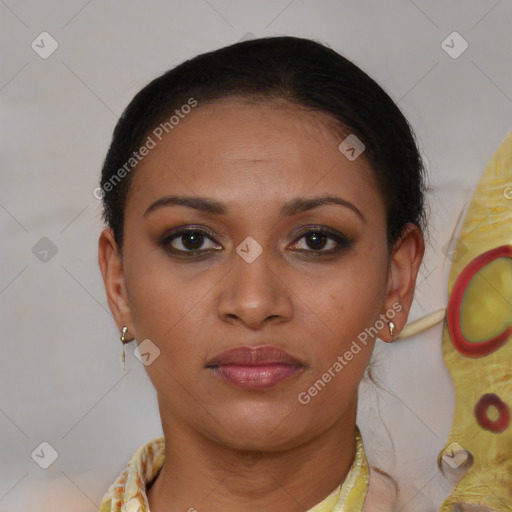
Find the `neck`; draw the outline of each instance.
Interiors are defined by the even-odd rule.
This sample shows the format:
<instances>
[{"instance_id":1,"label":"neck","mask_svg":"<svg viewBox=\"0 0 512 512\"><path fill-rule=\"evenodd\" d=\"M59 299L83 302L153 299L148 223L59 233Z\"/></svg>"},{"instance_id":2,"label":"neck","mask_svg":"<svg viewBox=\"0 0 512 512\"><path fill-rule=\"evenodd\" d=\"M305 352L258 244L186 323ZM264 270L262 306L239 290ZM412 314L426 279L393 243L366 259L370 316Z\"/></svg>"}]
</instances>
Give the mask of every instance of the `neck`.
<instances>
[{"instance_id":1,"label":"neck","mask_svg":"<svg viewBox=\"0 0 512 512\"><path fill-rule=\"evenodd\" d=\"M215 512L246 511L287 512L302 512L307 511L328 496L345 479L354 459L356 450L355 433L356 402L347 409L345 415L318 436L288 450L252 452L235 449L210 439L184 425L161 409L162 422L165 438L165 462L160 472L147 494L151 512L204 511Z\"/></svg>"}]
</instances>

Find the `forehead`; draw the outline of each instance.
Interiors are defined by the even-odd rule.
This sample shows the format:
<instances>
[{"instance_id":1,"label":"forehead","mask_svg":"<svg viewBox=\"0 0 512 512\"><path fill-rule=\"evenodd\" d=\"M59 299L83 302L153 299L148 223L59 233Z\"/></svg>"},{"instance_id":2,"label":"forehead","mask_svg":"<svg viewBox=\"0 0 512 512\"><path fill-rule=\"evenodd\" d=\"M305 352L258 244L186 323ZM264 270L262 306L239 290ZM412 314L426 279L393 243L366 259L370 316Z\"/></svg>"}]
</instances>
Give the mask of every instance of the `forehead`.
<instances>
[{"instance_id":1,"label":"forehead","mask_svg":"<svg viewBox=\"0 0 512 512\"><path fill-rule=\"evenodd\" d=\"M309 110L286 103L256 102L236 99L227 99L196 106L189 114L182 114L176 124L166 126L168 133L163 130L149 133L155 145L137 166L129 195L154 198L165 193L209 194L226 202L237 200L246 203L248 199L258 198L260 204L266 201L286 200L286 195L295 196L338 191L355 198L361 196L360 201L374 201L378 193L374 185L373 173L365 158L360 157L351 162L339 151L339 145L347 135L332 117L324 113Z\"/></svg>"}]
</instances>

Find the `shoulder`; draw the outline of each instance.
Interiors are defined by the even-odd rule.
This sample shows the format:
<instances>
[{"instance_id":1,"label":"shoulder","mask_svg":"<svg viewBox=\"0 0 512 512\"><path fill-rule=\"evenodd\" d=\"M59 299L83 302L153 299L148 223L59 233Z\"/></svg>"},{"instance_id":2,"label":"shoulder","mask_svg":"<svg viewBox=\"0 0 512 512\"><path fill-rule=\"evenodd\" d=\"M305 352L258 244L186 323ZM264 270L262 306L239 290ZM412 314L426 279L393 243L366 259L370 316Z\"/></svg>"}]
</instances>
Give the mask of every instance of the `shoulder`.
<instances>
[{"instance_id":1,"label":"shoulder","mask_svg":"<svg viewBox=\"0 0 512 512\"><path fill-rule=\"evenodd\" d=\"M370 468L370 479L366 499L363 507L362 512L395 512L398 494L397 484L390 476L376 468Z\"/></svg>"}]
</instances>

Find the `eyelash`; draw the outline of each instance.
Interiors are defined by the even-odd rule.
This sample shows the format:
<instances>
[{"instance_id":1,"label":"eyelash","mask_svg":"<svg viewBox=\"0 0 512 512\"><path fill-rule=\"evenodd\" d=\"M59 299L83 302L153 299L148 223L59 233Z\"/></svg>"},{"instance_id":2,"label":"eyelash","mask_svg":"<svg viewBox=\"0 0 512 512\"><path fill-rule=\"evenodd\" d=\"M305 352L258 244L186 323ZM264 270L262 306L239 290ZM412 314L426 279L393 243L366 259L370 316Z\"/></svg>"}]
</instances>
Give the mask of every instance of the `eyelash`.
<instances>
[{"instance_id":1,"label":"eyelash","mask_svg":"<svg viewBox=\"0 0 512 512\"><path fill-rule=\"evenodd\" d=\"M296 245L300 240L311 234L318 234L337 243L337 248L326 251L324 250L294 249L295 252L309 253L308 255L323 256L332 256L340 252L345 249L350 249L353 245L353 240L348 238L336 231L320 226L302 231L291 245ZM195 250L187 250L173 249L170 245L173 240L190 233L199 234L204 236L216 243L213 236L205 230L197 228L188 228L184 229L180 229L170 234L167 233L158 244L166 251L171 254L181 256L189 254L186 258L190 258L199 255L218 250L219 249Z\"/></svg>"}]
</instances>

